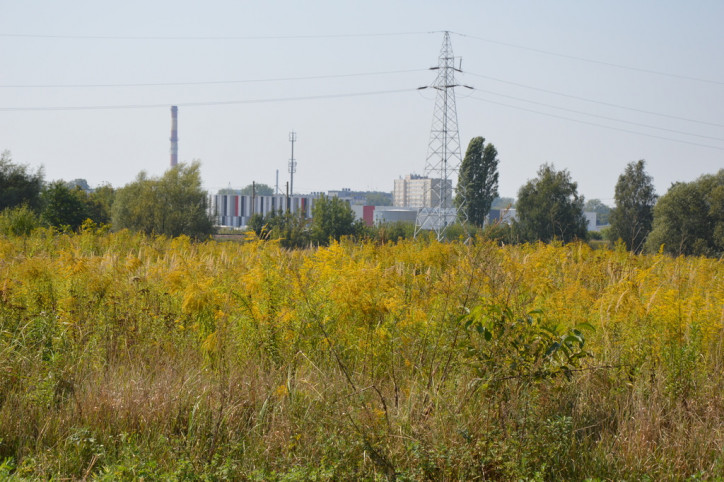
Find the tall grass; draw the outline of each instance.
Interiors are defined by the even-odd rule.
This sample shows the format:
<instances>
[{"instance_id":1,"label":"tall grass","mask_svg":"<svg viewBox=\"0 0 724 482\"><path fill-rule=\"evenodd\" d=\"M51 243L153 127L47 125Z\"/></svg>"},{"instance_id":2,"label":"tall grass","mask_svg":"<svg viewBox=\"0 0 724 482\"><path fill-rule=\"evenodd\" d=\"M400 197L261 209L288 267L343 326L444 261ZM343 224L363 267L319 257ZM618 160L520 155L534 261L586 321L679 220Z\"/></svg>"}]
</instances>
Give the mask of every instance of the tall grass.
<instances>
[{"instance_id":1,"label":"tall grass","mask_svg":"<svg viewBox=\"0 0 724 482\"><path fill-rule=\"evenodd\" d=\"M73 236L38 230L30 237L0 237L0 474L29 478L124 479L190 478L315 480L344 479L639 479L715 478L724 472L724 286L722 260L633 255L623 251L593 251L584 244L499 246L479 240L470 244L403 241L396 244L359 244L347 241L316 250L292 251L251 237L244 243L193 243L185 238L152 238L124 232L109 234L88 230ZM555 350L576 329L582 339ZM571 359L564 350L583 356Z\"/></svg>"}]
</instances>

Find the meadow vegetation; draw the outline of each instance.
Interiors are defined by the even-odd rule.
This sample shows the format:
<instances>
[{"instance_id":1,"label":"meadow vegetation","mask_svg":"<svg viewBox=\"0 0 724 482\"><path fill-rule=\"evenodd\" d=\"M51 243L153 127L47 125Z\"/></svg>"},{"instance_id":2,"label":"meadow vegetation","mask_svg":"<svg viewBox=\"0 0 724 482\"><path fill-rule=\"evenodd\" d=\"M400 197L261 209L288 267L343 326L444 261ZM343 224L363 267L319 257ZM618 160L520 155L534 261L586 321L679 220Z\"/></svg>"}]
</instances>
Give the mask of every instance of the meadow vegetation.
<instances>
[{"instance_id":1,"label":"meadow vegetation","mask_svg":"<svg viewBox=\"0 0 724 482\"><path fill-rule=\"evenodd\" d=\"M40 228L25 236L0 235L0 476L21 478L314 480L367 479L431 480L510 479L717 479L724 471L724 267L721 259L633 254L622 248L593 250L586 243L505 245L477 238L467 243L405 240L395 243L341 241L319 248L291 250L249 234L245 241L224 243L99 230L87 223L77 235Z\"/></svg>"}]
</instances>

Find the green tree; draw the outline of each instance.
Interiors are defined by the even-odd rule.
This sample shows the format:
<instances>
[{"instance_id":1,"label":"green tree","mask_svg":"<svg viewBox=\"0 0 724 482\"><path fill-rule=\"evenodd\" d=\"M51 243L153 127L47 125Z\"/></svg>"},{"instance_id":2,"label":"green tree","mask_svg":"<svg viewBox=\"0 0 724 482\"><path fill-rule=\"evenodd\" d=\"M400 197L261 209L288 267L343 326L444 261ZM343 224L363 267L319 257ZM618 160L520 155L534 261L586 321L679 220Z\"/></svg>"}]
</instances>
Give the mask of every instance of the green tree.
<instances>
[{"instance_id":1,"label":"green tree","mask_svg":"<svg viewBox=\"0 0 724 482\"><path fill-rule=\"evenodd\" d=\"M646 241L646 251L657 252L662 245L664 252L675 255L690 255L721 256L724 252L724 169L713 175L705 175L690 183L675 183L658 201L654 209L653 228Z\"/></svg>"},{"instance_id":2,"label":"green tree","mask_svg":"<svg viewBox=\"0 0 724 482\"><path fill-rule=\"evenodd\" d=\"M41 219L45 224L59 228L66 227L74 230L79 228L86 219L90 219L98 225L109 224L111 220L111 212L114 195L114 190L110 185L102 186L91 192L79 186L77 180L72 182L56 181L47 186L43 191L41 197L42 202Z\"/></svg>"},{"instance_id":3,"label":"green tree","mask_svg":"<svg viewBox=\"0 0 724 482\"><path fill-rule=\"evenodd\" d=\"M539 169L537 178L529 181L519 190L516 211L515 231L519 239L526 241L540 240L546 242L556 239L567 242L577 239L585 239L587 234L587 222L583 213L584 197L577 194L577 183L573 182L567 170L556 171L553 166L545 164Z\"/></svg>"},{"instance_id":4,"label":"green tree","mask_svg":"<svg viewBox=\"0 0 724 482\"><path fill-rule=\"evenodd\" d=\"M611 208L598 199L591 199L585 202L584 208L584 212L594 212L597 214L596 219L596 225L599 226L608 224L610 216Z\"/></svg>"},{"instance_id":5,"label":"green tree","mask_svg":"<svg viewBox=\"0 0 724 482\"><path fill-rule=\"evenodd\" d=\"M0 234L11 236L27 236L36 228L40 227L40 220L37 214L26 205L21 205L13 208L8 208L0 212Z\"/></svg>"},{"instance_id":6,"label":"green tree","mask_svg":"<svg viewBox=\"0 0 724 482\"><path fill-rule=\"evenodd\" d=\"M507 209L515 206L515 199L510 197L496 197L493 201L491 208L498 208Z\"/></svg>"},{"instance_id":7,"label":"green tree","mask_svg":"<svg viewBox=\"0 0 724 482\"><path fill-rule=\"evenodd\" d=\"M238 189L234 189L229 187L230 188L224 188L220 189L217 193L219 195L240 195L242 191Z\"/></svg>"},{"instance_id":8,"label":"green tree","mask_svg":"<svg viewBox=\"0 0 724 482\"><path fill-rule=\"evenodd\" d=\"M0 211L6 208L23 205L24 204L34 210L39 210L41 206L40 194L43 186L43 176L42 169L38 169L35 173L30 172L27 166L15 164L12 161L10 151L4 151L0 156Z\"/></svg>"},{"instance_id":9,"label":"green tree","mask_svg":"<svg viewBox=\"0 0 724 482\"><path fill-rule=\"evenodd\" d=\"M91 191L87 196L87 216L97 224L111 224L112 208L115 196L115 189L110 185L103 185Z\"/></svg>"},{"instance_id":10,"label":"green tree","mask_svg":"<svg viewBox=\"0 0 724 482\"><path fill-rule=\"evenodd\" d=\"M155 199L154 189L155 181L149 178L145 172L140 172L137 176L135 181L117 190L112 208L112 225L114 230L128 229L148 233L155 233Z\"/></svg>"},{"instance_id":11,"label":"green tree","mask_svg":"<svg viewBox=\"0 0 724 482\"><path fill-rule=\"evenodd\" d=\"M375 192L368 192L366 195L366 205L373 206L392 206L392 197L390 193L386 192Z\"/></svg>"},{"instance_id":12,"label":"green tree","mask_svg":"<svg viewBox=\"0 0 724 482\"><path fill-rule=\"evenodd\" d=\"M278 239L281 245L286 248L301 248L306 247L310 244L309 231L309 220L304 217L302 212L296 213L278 211L270 213L265 216L259 213L253 214L249 221L249 226L261 239Z\"/></svg>"},{"instance_id":13,"label":"green tree","mask_svg":"<svg viewBox=\"0 0 724 482\"><path fill-rule=\"evenodd\" d=\"M637 253L643 251L645 240L652 228L654 207L657 199L651 176L646 173L644 159L628 164L623 174L619 176L615 189L615 196L616 206L610 214L611 227L609 233L610 238L614 241L620 239L625 243L629 250Z\"/></svg>"},{"instance_id":14,"label":"green tree","mask_svg":"<svg viewBox=\"0 0 724 482\"><path fill-rule=\"evenodd\" d=\"M170 236L177 236L183 234L198 238L206 237L214 232L213 222L209 213L207 195L201 186L200 165L197 161L190 165L180 164L170 169L159 179L149 179L144 172L140 173L135 181L118 190L113 203L112 214L113 228L117 230L126 228L145 232L149 234L162 234Z\"/></svg>"},{"instance_id":15,"label":"green tree","mask_svg":"<svg viewBox=\"0 0 724 482\"><path fill-rule=\"evenodd\" d=\"M42 203L41 219L48 225L60 228L69 228L74 230L80 227L84 220L88 218L87 200L87 196L86 192L77 187L71 188L63 181L55 181L48 186L41 195Z\"/></svg>"},{"instance_id":16,"label":"green tree","mask_svg":"<svg viewBox=\"0 0 724 482\"><path fill-rule=\"evenodd\" d=\"M494 200L498 195L498 164L497 151L492 143L485 144L484 137L475 137L470 141L464 158L461 164L455 203L458 208L462 209L467 221L476 226L482 226Z\"/></svg>"},{"instance_id":17,"label":"green tree","mask_svg":"<svg viewBox=\"0 0 724 482\"><path fill-rule=\"evenodd\" d=\"M266 184L260 183L255 183L254 185L250 184L245 187L241 190L241 195L252 195L252 189L254 189L254 195L258 196L269 195L274 195L274 188Z\"/></svg>"},{"instance_id":18,"label":"green tree","mask_svg":"<svg viewBox=\"0 0 724 482\"><path fill-rule=\"evenodd\" d=\"M350 235L355 234L355 228L354 213L347 202L333 197L331 198L323 195L315 201L312 210L312 220L310 228L311 240L321 245L327 245L331 239L339 240L341 236Z\"/></svg>"},{"instance_id":19,"label":"green tree","mask_svg":"<svg viewBox=\"0 0 724 482\"><path fill-rule=\"evenodd\" d=\"M378 241L383 243L388 242L395 242L401 239L410 239L414 238L415 226L414 222L406 221L397 221L391 222L383 223L373 227L374 235Z\"/></svg>"}]
</instances>

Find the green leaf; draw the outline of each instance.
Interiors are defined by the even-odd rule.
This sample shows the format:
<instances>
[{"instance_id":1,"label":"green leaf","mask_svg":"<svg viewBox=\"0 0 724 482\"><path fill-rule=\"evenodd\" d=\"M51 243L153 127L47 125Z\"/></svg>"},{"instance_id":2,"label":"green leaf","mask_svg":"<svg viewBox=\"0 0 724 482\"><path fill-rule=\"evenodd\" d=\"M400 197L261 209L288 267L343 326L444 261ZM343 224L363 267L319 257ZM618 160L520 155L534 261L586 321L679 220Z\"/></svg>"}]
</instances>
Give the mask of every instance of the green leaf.
<instances>
[{"instance_id":1,"label":"green leaf","mask_svg":"<svg viewBox=\"0 0 724 482\"><path fill-rule=\"evenodd\" d=\"M596 330L594 326L587 322L582 322L584 323L577 324L574 328L577 330L585 330L591 332L595 332Z\"/></svg>"},{"instance_id":2,"label":"green leaf","mask_svg":"<svg viewBox=\"0 0 724 482\"><path fill-rule=\"evenodd\" d=\"M560 343L556 342L554 342L554 343L550 345L548 349L546 351L544 356L547 357L554 353L555 352L561 347Z\"/></svg>"}]
</instances>

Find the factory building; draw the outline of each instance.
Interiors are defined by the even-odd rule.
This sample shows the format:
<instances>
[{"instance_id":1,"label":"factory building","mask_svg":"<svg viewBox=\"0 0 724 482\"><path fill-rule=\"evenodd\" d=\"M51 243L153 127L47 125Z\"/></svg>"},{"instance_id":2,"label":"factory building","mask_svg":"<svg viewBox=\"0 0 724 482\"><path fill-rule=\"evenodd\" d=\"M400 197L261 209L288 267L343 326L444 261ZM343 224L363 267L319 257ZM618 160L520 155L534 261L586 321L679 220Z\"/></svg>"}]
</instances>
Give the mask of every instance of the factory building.
<instances>
[{"instance_id":1,"label":"factory building","mask_svg":"<svg viewBox=\"0 0 724 482\"><path fill-rule=\"evenodd\" d=\"M304 196L300 195L289 196L281 195L261 195L253 196L249 195L217 194L212 197L212 209L218 226L239 227L247 226L251 217L257 213L267 216L278 211L289 211L294 214L301 213L306 217L311 217L313 205L317 195Z\"/></svg>"},{"instance_id":2,"label":"factory building","mask_svg":"<svg viewBox=\"0 0 724 482\"><path fill-rule=\"evenodd\" d=\"M406 222L415 223L419 208L409 208L389 206L350 205L356 220L362 220L368 226L373 226L383 224L399 222Z\"/></svg>"}]
</instances>

